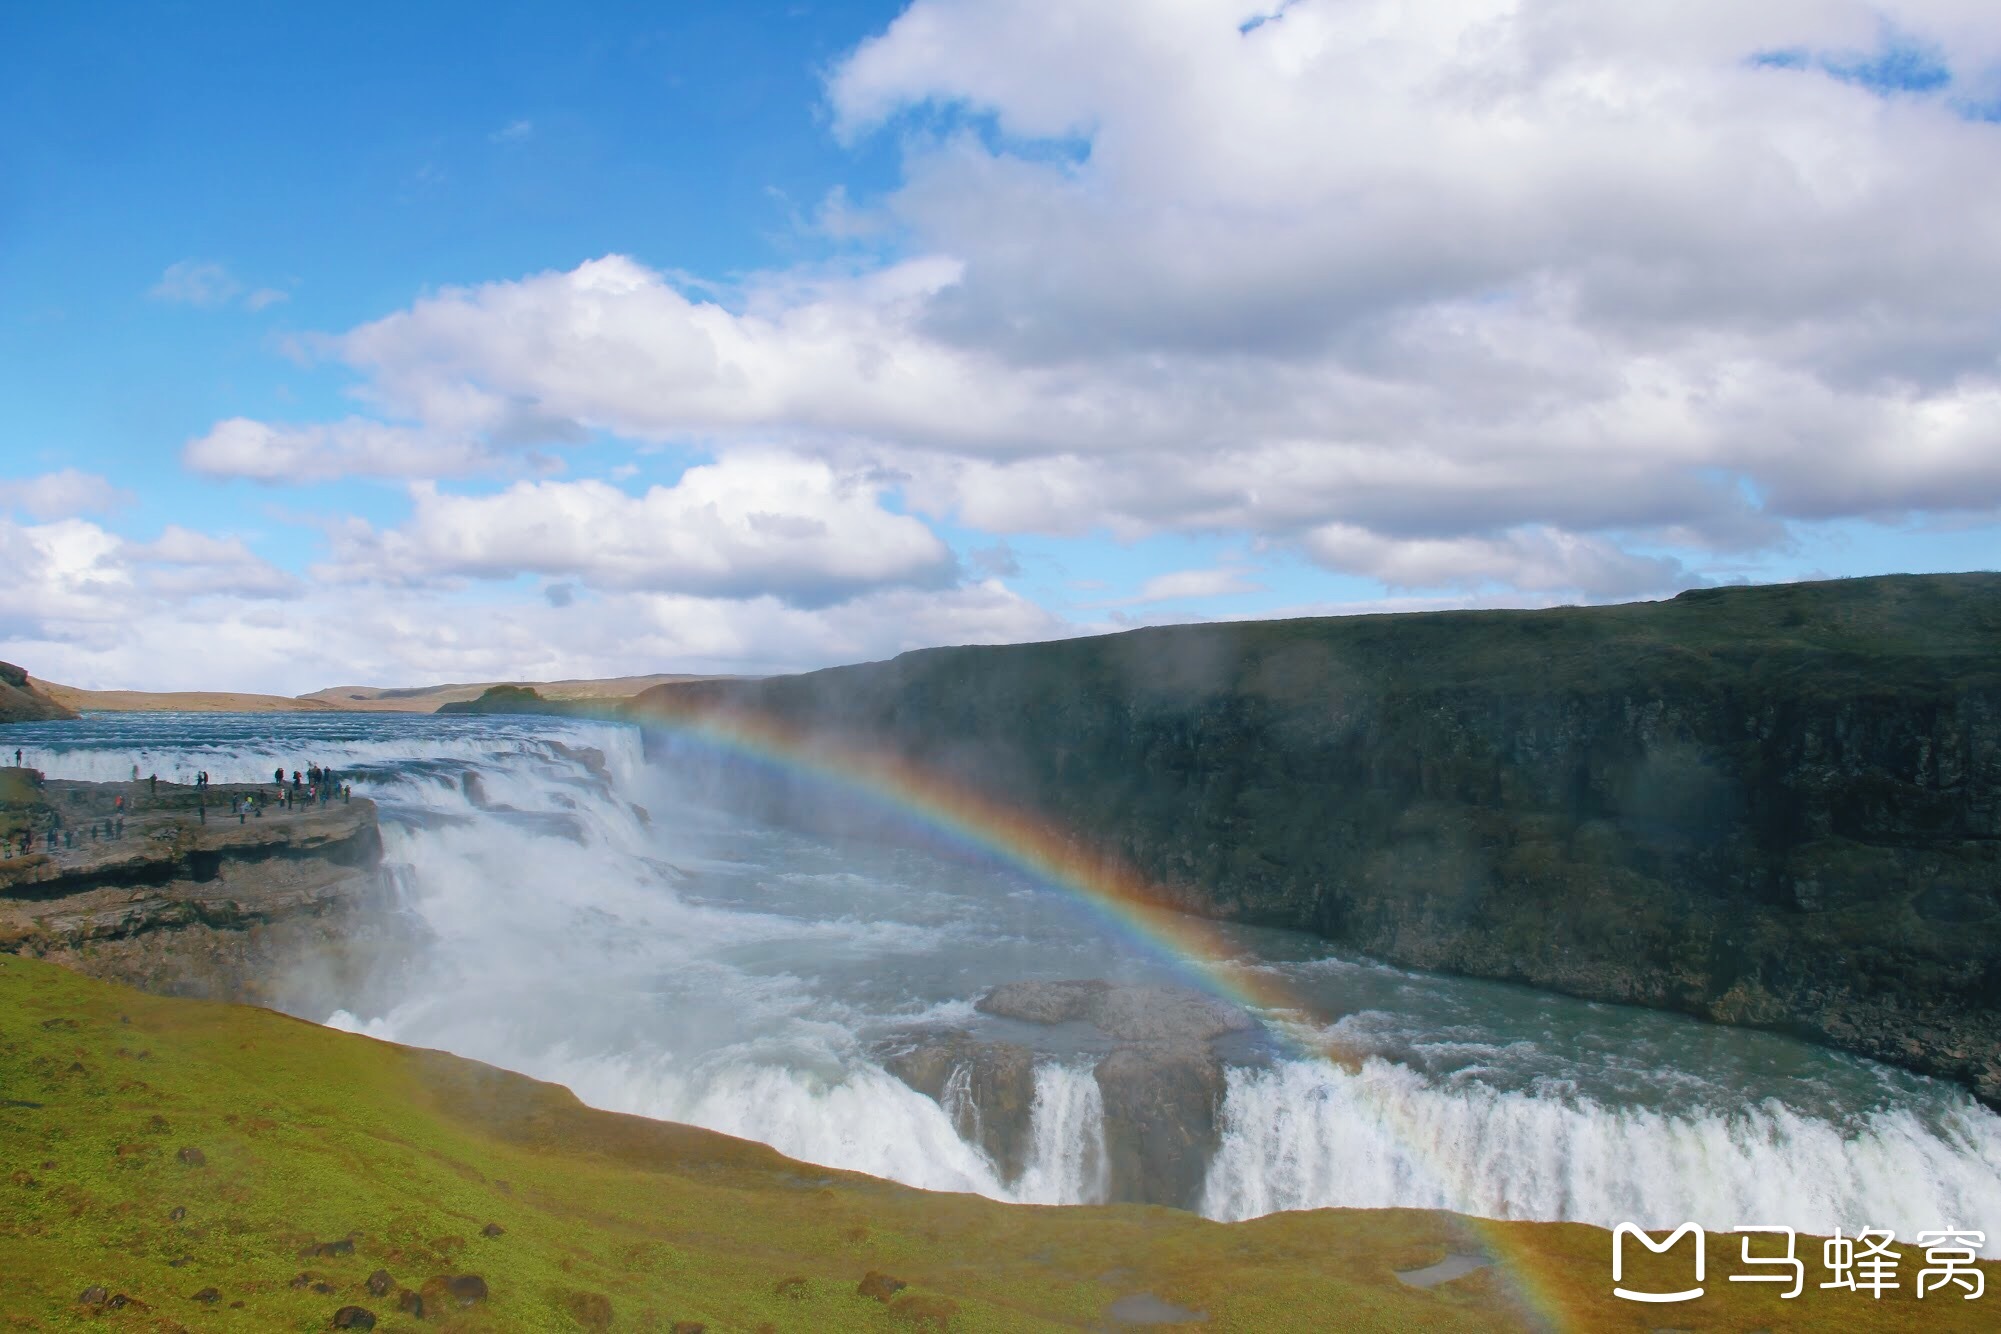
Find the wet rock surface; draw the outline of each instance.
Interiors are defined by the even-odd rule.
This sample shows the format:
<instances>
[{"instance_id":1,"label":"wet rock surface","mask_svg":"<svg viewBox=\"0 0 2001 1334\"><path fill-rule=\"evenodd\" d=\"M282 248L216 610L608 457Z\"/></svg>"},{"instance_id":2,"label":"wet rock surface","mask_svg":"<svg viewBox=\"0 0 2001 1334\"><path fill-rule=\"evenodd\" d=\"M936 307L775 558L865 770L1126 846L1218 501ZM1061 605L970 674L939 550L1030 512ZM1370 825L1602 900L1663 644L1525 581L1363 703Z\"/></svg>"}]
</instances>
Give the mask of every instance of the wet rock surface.
<instances>
[{"instance_id":1,"label":"wet rock surface","mask_svg":"<svg viewBox=\"0 0 2001 1334\"><path fill-rule=\"evenodd\" d=\"M1102 1098L1109 1199L1195 1208L1219 1132L1217 1119L1224 1092L1223 1063L1214 1046L1215 1039L1256 1026L1249 1014L1194 991L1173 987L1125 985L1085 979L1016 981L992 988L974 1006L982 1015L1042 1026L1085 1024L1097 1034L1096 1046L1112 1045L1092 1069ZM1030 1158L1036 1065L1047 1058L1022 1043L986 1040L965 1030L917 1034L884 1059L886 1069L945 1107L963 1138L983 1149L1006 1181L1018 1181Z\"/></svg>"},{"instance_id":2,"label":"wet rock surface","mask_svg":"<svg viewBox=\"0 0 2001 1334\"><path fill-rule=\"evenodd\" d=\"M1112 1199L1195 1208L1210 1158L1219 1141L1217 1119L1226 1086L1221 1062L1207 1047L1193 1042L1122 1047L1098 1063L1094 1072L1103 1099L1106 1150Z\"/></svg>"},{"instance_id":3,"label":"wet rock surface","mask_svg":"<svg viewBox=\"0 0 2001 1334\"><path fill-rule=\"evenodd\" d=\"M956 1031L923 1038L916 1045L888 1057L885 1064L892 1074L939 1103L951 1115L960 1137L982 1149L1007 1179L1016 1179L1027 1165L1031 1109L1033 1105L1035 1053L1017 1043L980 1041L968 1032Z\"/></svg>"},{"instance_id":4,"label":"wet rock surface","mask_svg":"<svg viewBox=\"0 0 2001 1334\"><path fill-rule=\"evenodd\" d=\"M1253 1020L1241 1010L1187 989L1155 986L1115 985L1097 980L1015 981L992 988L974 1006L981 1013L1044 1024L1081 1020L1109 1036L1137 1042L1202 1042L1226 1033L1253 1028Z\"/></svg>"}]
</instances>

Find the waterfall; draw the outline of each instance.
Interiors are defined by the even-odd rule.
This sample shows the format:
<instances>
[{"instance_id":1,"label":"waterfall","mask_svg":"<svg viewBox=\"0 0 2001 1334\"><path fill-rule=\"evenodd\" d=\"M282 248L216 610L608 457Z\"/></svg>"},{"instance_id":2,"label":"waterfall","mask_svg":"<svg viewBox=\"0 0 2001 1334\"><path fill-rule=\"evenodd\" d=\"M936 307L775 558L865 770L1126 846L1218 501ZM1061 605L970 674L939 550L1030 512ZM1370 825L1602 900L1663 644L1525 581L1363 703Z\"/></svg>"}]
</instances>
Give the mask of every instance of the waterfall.
<instances>
[{"instance_id":1,"label":"waterfall","mask_svg":"<svg viewBox=\"0 0 2001 1334\"><path fill-rule=\"evenodd\" d=\"M1021 1175L1010 1181L980 1147L987 1110L960 1069L935 1102L886 1072L874 1055L884 1034L977 1026L970 1000L999 980L1162 967L1077 926L1058 896L914 849L870 851L768 826L705 802L704 784L647 761L635 728L589 721L330 715L240 718L154 715L88 719L36 731L33 762L58 778L126 780L133 766L168 779L207 769L217 782L268 782L273 769L330 765L379 804L387 865L420 963L389 992L328 1017L338 1027L447 1050L564 1084L595 1107L685 1122L765 1142L798 1159L928 1187L1044 1204L1101 1202L1109 1192L1104 1105L1088 1051L1047 1051L1037 1057ZM1354 1041L1396 1027L1407 1052L1420 1031L1435 1063L1373 1056L1355 1070L1299 1059L1229 1070L1201 1211L1220 1220L1326 1206L1444 1208L1493 1217L1719 1227L1779 1223L1810 1230L1983 1228L2001 1255L2001 1119L1959 1090L1803 1047L1788 1050L1795 1068L1743 1096L1760 1064L1754 1035L1705 1028L1702 1043L1618 1043L1633 1088L1613 1089L1579 1052L1578 1034L1606 1048L1615 1012L1553 997L1537 1000L1537 1041L1476 1031L1492 997L1468 983L1325 959L1293 975L1302 983L1355 988L1382 973L1374 1011L1397 1023L1351 1026ZM1449 993L1464 1038L1423 1029L1415 1007ZM1532 1051L1556 1076L1508 1080Z\"/></svg>"}]
</instances>

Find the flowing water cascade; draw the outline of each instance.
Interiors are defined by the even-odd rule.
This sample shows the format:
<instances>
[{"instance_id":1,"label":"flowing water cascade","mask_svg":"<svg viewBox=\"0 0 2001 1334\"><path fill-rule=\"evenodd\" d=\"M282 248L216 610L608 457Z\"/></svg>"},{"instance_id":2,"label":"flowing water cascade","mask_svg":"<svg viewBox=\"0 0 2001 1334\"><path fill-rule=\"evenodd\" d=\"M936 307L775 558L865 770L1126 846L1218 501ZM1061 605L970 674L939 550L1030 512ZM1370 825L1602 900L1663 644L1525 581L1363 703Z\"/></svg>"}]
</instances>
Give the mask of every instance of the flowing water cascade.
<instances>
[{"instance_id":1,"label":"flowing water cascade","mask_svg":"<svg viewBox=\"0 0 2001 1334\"><path fill-rule=\"evenodd\" d=\"M204 768L219 782L269 782L273 770L329 765L379 804L388 861L421 963L322 1021L387 1039L448 1050L564 1084L596 1107L686 1122L765 1142L796 1158L923 1186L1047 1204L1102 1201L1113 1192L1105 1091L1094 1071L1111 1047L1101 1033L995 1022L972 1005L992 985L1024 979L1102 978L1118 984L1192 986L1195 974L1141 941L1104 936L1061 894L923 839L840 841L759 821L670 765L649 763L633 728L574 720L343 715L98 715L79 723L17 728L51 776L112 781L140 771L181 780ZM1228 1055L1206 1176L1191 1203L1223 1220L1318 1206L1415 1206L1502 1217L1718 1227L1777 1223L1808 1229L1983 1227L2001 1255L2001 1119L1959 1089L1784 1038L1339 958L1308 936L1244 929L1236 967L1282 983L1299 1010L1264 1016L1277 1039ZM1020 1160L1007 1164L985 1146L1001 1112L978 1101L971 1065L953 1067L934 1099L892 1073L885 1051L918 1035L949 1033L1034 1047ZM1353 1070L1304 1056L1328 1037L1369 1056Z\"/></svg>"}]
</instances>

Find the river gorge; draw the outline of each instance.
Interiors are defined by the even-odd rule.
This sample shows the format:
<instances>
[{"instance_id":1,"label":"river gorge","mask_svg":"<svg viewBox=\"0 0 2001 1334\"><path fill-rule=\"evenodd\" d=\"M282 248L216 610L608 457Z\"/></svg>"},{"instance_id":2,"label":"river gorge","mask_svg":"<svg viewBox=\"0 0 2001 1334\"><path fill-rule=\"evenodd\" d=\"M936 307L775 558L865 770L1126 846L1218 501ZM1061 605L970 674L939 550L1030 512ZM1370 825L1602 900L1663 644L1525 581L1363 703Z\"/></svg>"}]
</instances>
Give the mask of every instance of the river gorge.
<instances>
[{"instance_id":1,"label":"river gorge","mask_svg":"<svg viewBox=\"0 0 2001 1334\"><path fill-rule=\"evenodd\" d=\"M771 1144L792 1157L928 1187L1045 1204L1144 1199L1230 1219L1316 1206L1425 1206L1507 1218L1802 1228L1985 1226L2001 1237L2001 1120L1964 1087L1787 1036L1373 961L1311 933L1242 923L1215 926L1227 955L1208 972L1001 859L835 785L800 819L798 782L776 803L764 778L671 734L645 736L634 723L562 718L141 714L14 726L8 735L52 781L118 781L138 767L173 782L206 770L217 784L267 782L274 767L332 766L378 814L381 862L337 931L300 949L263 998L315 1022L472 1057L566 1085L593 1106L699 1125ZM331 967L322 947L335 937L356 943Z\"/></svg>"}]
</instances>

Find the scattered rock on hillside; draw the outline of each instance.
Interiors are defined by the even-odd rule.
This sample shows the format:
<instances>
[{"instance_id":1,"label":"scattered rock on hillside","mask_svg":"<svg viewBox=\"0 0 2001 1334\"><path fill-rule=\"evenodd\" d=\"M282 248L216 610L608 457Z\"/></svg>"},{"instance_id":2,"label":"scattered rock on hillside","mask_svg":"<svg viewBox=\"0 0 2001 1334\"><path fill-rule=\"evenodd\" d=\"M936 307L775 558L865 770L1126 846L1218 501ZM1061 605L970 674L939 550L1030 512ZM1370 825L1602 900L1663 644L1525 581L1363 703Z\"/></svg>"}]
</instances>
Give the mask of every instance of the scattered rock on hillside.
<instances>
[{"instance_id":1,"label":"scattered rock on hillside","mask_svg":"<svg viewBox=\"0 0 2001 1334\"><path fill-rule=\"evenodd\" d=\"M574 1291L563 1295L563 1303L570 1316L584 1329L596 1332L611 1330L613 1323L613 1308L610 1299L602 1293Z\"/></svg>"},{"instance_id":2,"label":"scattered rock on hillside","mask_svg":"<svg viewBox=\"0 0 2001 1334\"><path fill-rule=\"evenodd\" d=\"M107 1289L101 1286L91 1286L83 1291L78 1298L79 1303L87 1305L96 1305L101 1304L108 1300L110 1294Z\"/></svg>"},{"instance_id":3,"label":"scattered rock on hillside","mask_svg":"<svg viewBox=\"0 0 2001 1334\"><path fill-rule=\"evenodd\" d=\"M420 1295L426 1310L444 1310L447 1306L470 1307L489 1298L489 1287L483 1277L476 1275L436 1276L426 1282Z\"/></svg>"},{"instance_id":4,"label":"scattered rock on hillside","mask_svg":"<svg viewBox=\"0 0 2001 1334\"><path fill-rule=\"evenodd\" d=\"M205 1154L201 1149L193 1147L183 1147L177 1152L177 1157L180 1162L190 1167L200 1168L206 1166L206 1159Z\"/></svg>"},{"instance_id":5,"label":"scattered rock on hillside","mask_svg":"<svg viewBox=\"0 0 2001 1334\"><path fill-rule=\"evenodd\" d=\"M490 1222L481 1229L481 1235L490 1238L497 1238L505 1234L506 1228L496 1223Z\"/></svg>"},{"instance_id":6,"label":"scattered rock on hillside","mask_svg":"<svg viewBox=\"0 0 2001 1334\"><path fill-rule=\"evenodd\" d=\"M205 1304L213 1304L219 1300L221 1296L219 1289L212 1286L202 1289L191 1295L190 1300Z\"/></svg>"},{"instance_id":7,"label":"scattered rock on hillside","mask_svg":"<svg viewBox=\"0 0 2001 1334\"><path fill-rule=\"evenodd\" d=\"M378 1298L386 1297L396 1286L393 1279L386 1270L380 1269L373 1272L365 1282L370 1294Z\"/></svg>"},{"instance_id":8,"label":"scattered rock on hillside","mask_svg":"<svg viewBox=\"0 0 2001 1334\"><path fill-rule=\"evenodd\" d=\"M904 1282L878 1271L871 1270L867 1272L857 1288L858 1294L888 1303L896 1293L908 1285Z\"/></svg>"},{"instance_id":9,"label":"scattered rock on hillside","mask_svg":"<svg viewBox=\"0 0 2001 1334\"><path fill-rule=\"evenodd\" d=\"M335 1314L332 1320L332 1327L338 1329L372 1330L376 1324L376 1318L373 1313L362 1307L350 1305L340 1308Z\"/></svg>"}]
</instances>

